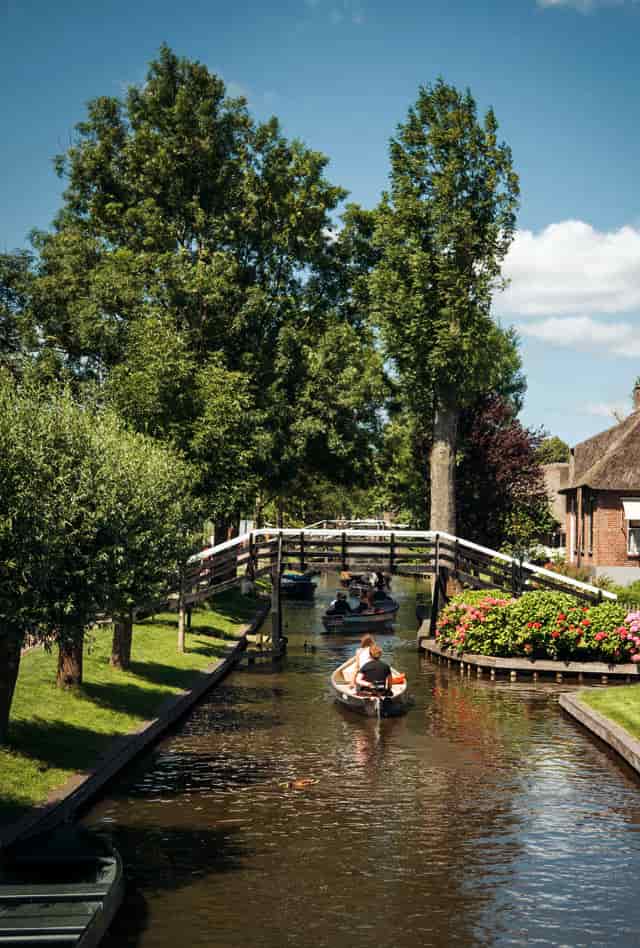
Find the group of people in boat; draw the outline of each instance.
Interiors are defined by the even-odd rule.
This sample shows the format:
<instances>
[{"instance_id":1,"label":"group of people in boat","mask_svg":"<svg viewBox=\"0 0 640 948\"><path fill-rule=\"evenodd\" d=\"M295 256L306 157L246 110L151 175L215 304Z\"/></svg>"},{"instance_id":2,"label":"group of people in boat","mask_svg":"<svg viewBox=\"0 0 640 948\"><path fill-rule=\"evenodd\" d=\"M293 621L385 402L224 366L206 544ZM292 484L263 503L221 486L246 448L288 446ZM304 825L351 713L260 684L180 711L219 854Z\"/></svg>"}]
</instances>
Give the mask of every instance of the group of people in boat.
<instances>
[{"instance_id":1,"label":"group of people in boat","mask_svg":"<svg viewBox=\"0 0 640 948\"><path fill-rule=\"evenodd\" d=\"M382 650L372 635L367 634L362 637L360 645L356 651L353 686L358 693L371 693L384 696L391 694L391 684L392 671L390 666L382 660Z\"/></svg>"},{"instance_id":2,"label":"group of people in boat","mask_svg":"<svg viewBox=\"0 0 640 948\"><path fill-rule=\"evenodd\" d=\"M327 612L328 615L346 615L373 612L381 604L390 599L382 584L382 586L371 587L363 591L360 597L358 604L353 609L349 604L346 593L339 591L335 599L331 602Z\"/></svg>"}]
</instances>

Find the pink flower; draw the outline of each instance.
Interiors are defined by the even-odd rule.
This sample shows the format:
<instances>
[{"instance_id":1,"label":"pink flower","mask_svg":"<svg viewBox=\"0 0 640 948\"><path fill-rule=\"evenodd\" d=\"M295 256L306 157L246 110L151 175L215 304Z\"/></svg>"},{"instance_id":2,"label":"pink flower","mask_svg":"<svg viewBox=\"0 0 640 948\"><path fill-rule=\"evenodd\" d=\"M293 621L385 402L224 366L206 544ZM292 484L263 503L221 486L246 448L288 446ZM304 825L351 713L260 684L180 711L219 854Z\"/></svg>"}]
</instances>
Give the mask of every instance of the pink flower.
<instances>
[{"instance_id":1,"label":"pink flower","mask_svg":"<svg viewBox=\"0 0 640 948\"><path fill-rule=\"evenodd\" d=\"M636 653L631 656L631 661L634 662L640 662L640 653Z\"/></svg>"}]
</instances>

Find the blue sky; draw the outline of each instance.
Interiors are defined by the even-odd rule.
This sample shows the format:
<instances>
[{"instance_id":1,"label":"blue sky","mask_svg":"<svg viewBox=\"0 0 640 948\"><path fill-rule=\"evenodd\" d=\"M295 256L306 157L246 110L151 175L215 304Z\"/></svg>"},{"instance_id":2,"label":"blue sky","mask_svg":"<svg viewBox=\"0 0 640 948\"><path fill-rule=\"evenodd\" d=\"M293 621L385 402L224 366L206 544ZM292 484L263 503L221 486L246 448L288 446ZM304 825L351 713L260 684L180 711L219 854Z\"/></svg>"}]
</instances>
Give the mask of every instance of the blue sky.
<instances>
[{"instance_id":1,"label":"blue sky","mask_svg":"<svg viewBox=\"0 0 640 948\"><path fill-rule=\"evenodd\" d=\"M72 0L7 0L5 22L0 21L0 96L4 129L0 183L0 251L25 245L31 227L47 228L60 202L61 186L53 172L51 157L69 146L75 123L83 118L86 101L97 95L121 95L128 84L143 82L148 63L164 40L179 54L202 61L224 78L233 94L245 94L256 117L279 116L286 134L300 139L330 156L329 178L350 190L350 199L372 207L387 184L389 138L415 98L418 87L439 77L472 91L481 112L492 105L521 179L522 197L518 235L504 267L512 286L494 305L498 318L518 327L529 388L522 418L530 426L543 426L572 444L605 428L630 408L629 394L640 367L640 202L636 182L640 166L639 81L640 0L295 0L247 0L233 4L199 0L181 6L162 0L106 0L100 5Z\"/></svg>"}]
</instances>

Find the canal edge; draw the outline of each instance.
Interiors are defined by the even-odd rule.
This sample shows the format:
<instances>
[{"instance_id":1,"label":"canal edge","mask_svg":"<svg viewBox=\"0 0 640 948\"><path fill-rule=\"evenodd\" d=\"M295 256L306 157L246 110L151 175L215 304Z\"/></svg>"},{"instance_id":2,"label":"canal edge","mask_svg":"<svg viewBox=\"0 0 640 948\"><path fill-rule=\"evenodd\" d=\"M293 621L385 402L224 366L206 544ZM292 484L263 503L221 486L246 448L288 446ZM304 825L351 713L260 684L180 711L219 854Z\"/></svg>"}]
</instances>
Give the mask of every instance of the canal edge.
<instances>
[{"instance_id":1,"label":"canal edge","mask_svg":"<svg viewBox=\"0 0 640 948\"><path fill-rule=\"evenodd\" d=\"M155 718L143 723L139 729L114 738L110 749L98 759L92 771L75 773L60 787L51 792L44 803L36 807L14 823L0 829L0 851L22 837L49 830L59 823L71 820L78 809L87 804L123 769L139 754L153 744L207 692L227 676L240 661L248 643L248 636L256 632L269 614L270 606L268 602L260 607L251 623L242 630L237 642L226 657L215 662L204 669L202 679L197 682L192 689L170 696L162 703Z\"/></svg>"},{"instance_id":2,"label":"canal edge","mask_svg":"<svg viewBox=\"0 0 640 948\"><path fill-rule=\"evenodd\" d=\"M558 702L563 709L567 713L618 753L640 775L640 740L633 737L622 727L585 704L578 696L568 693L564 693L558 696Z\"/></svg>"}]
</instances>

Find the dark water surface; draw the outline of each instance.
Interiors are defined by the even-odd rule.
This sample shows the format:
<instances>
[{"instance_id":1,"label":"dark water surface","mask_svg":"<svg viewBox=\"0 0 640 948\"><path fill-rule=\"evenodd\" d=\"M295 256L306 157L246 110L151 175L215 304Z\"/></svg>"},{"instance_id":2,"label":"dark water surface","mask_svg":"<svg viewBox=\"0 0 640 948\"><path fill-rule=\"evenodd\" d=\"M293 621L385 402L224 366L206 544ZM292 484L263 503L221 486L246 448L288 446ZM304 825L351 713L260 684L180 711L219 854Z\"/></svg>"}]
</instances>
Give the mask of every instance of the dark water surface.
<instances>
[{"instance_id":1,"label":"dark water surface","mask_svg":"<svg viewBox=\"0 0 640 948\"><path fill-rule=\"evenodd\" d=\"M87 822L110 828L126 863L129 894L104 947L137 945L147 948L323 946L334 948L520 945L595 946L640 946L640 795L636 776L563 714L555 703L562 686L472 680L420 658L415 649L415 593L421 586L395 578L393 593L402 603L394 634L379 637L387 658L407 672L414 703L406 717L380 721L361 718L333 703L327 676L354 648L356 638L322 634L319 616L336 589L334 576L321 579L315 605L287 605L285 615L290 644L281 672L264 665L234 673L196 708L179 730L138 763L88 815ZM287 780L312 777L318 782L304 790L286 789Z\"/></svg>"}]
</instances>

